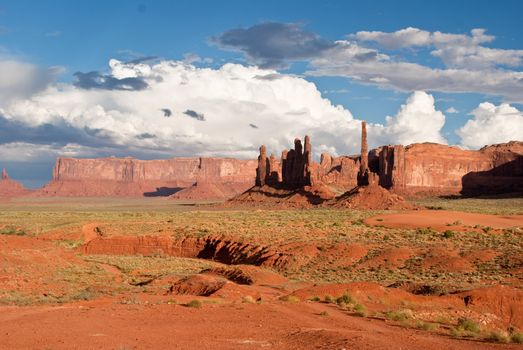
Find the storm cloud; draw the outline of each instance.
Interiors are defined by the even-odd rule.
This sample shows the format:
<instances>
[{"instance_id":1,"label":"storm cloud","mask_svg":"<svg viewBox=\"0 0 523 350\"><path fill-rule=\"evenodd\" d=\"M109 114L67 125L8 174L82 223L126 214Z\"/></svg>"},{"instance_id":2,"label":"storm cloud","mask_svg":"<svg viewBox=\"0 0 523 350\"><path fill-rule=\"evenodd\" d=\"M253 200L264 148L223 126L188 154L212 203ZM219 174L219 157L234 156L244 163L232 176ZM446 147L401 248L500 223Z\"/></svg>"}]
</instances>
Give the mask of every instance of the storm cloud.
<instances>
[{"instance_id":1,"label":"storm cloud","mask_svg":"<svg viewBox=\"0 0 523 350\"><path fill-rule=\"evenodd\" d=\"M128 77L120 79L110 75L105 75L95 71L92 71L87 73L77 72L73 74L76 79L77 80L73 83L77 88L88 89L122 90L126 90L130 91L147 89L148 85L142 78L136 77Z\"/></svg>"},{"instance_id":2,"label":"storm cloud","mask_svg":"<svg viewBox=\"0 0 523 350\"><path fill-rule=\"evenodd\" d=\"M335 43L329 41L312 32L306 31L302 29L301 25L292 23L266 22L246 28L237 28L229 30L216 37L212 37L212 42L223 48L243 52L251 62L256 64L263 68L275 68L284 67L287 61L301 60L316 57L320 55L325 51L335 46Z\"/></svg>"}]
</instances>

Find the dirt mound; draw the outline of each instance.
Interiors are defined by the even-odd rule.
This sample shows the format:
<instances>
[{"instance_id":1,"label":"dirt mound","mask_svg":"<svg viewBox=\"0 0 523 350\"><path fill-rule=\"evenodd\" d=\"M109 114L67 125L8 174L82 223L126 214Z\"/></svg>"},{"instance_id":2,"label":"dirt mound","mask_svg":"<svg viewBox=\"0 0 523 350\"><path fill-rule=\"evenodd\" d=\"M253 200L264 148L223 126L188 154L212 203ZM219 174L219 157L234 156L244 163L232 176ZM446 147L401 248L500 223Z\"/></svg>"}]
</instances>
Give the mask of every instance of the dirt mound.
<instances>
[{"instance_id":1,"label":"dirt mound","mask_svg":"<svg viewBox=\"0 0 523 350\"><path fill-rule=\"evenodd\" d=\"M405 266L405 262L413 256L415 255L416 251L410 248L404 247L399 248L392 248L385 250L381 252L376 256L370 258L359 264L359 267L366 268L385 268L383 267L392 268L401 268Z\"/></svg>"},{"instance_id":2,"label":"dirt mound","mask_svg":"<svg viewBox=\"0 0 523 350\"><path fill-rule=\"evenodd\" d=\"M191 186L177 192L170 197L171 199L180 200L222 200L230 198L244 191L250 187L250 184L235 184L219 183L197 182Z\"/></svg>"},{"instance_id":3,"label":"dirt mound","mask_svg":"<svg viewBox=\"0 0 523 350\"><path fill-rule=\"evenodd\" d=\"M367 186L359 186L345 193L336 199L332 205L332 206L337 207L355 209L380 210L390 210L413 209L413 205L409 203L402 197L396 194L394 194L382 187L377 185L371 185Z\"/></svg>"},{"instance_id":4,"label":"dirt mound","mask_svg":"<svg viewBox=\"0 0 523 350\"><path fill-rule=\"evenodd\" d=\"M518 329L523 329L523 313L520 311L523 310L523 291L514 287L504 286L495 286L493 287L476 289L468 292L459 293L458 296L462 297L465 304L468 308L473 308L485 312L490 312L502 318L504 322Z\"/></svg>"},{"instance_id":5,"label":"dirt mound","mask_svg":"<svg viewBox=\"0 0 523 350\"><path fill-rule=\"evenodd\" d=\"M423 269L440 272L470 272L475 271L475 268L471 262L461 256L459 251L446 248L431 248L424 257L422 264Z\"/></svg>"},{"instance_id":6,"label":"dirt mound","mask_svg":"<svg viewBox=\"0 0 523 350\"><path fill-rule=\"evenodd\" d=\"M227 205L237 205L262 206L266 206L284 208L309 208L323 203L334 198L335 194L326 185L305 186L299 189L293 190L282 189L265 185L263 186L256 186L237 196L228 201Z\"/></svg>"},{"instance_id":7,"label":"dirt mound","mask_svg":"<svg viewBox=\"0 0 523 350\"><path fill-rule=\"evenodd\" d=\"M209 275L203 274L189 276L178 281L169 288L169 293L176 294L189 295L204 296L208 296L218 291L228 283L226 279L216 276Z\"/></svg>"},{"instance_id":8,"label":"dirt mound","mask_svg":"<svg viewBox=\"0 0 523 350\"><path fill-rule=\"evenodd\" d=\"M288 280L284 277L274 272L259 267L248 265L238 265L236 266L215 268L204 271L207 274L222 276L235 283L247 285L276 285L288 282Z\"/></svg>"},{"instance_id":9,"label":"dirt mound","mask_svg":"<svg viewBox=\"0 0 523 350\"><path fill-rule=\"evenodd\" d=\"M334 266L341 267L348 267L352 266L356 263L361 259L366 256L368 252L368 248L359 244L338 243L325 250L325 254L327 258L331 261Z\"/></svg>"}]
</instances>

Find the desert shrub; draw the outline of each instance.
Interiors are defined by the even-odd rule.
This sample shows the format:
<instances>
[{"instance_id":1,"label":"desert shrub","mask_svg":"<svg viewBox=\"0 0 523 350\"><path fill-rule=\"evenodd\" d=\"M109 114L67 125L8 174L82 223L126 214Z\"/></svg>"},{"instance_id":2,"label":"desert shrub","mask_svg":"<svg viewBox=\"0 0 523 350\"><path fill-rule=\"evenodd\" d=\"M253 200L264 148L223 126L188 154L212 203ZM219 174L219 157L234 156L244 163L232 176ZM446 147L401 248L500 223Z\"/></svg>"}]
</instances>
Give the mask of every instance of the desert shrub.
<instances>
[{"instance_id":1,"label":"desert shrub","mask_svg":"<svg viewBox=\"0 0 523 350\"><path fill-rule=\"evenodd\" d=\"M434 234L436 231L430 227L426 227L428 228L417 228L416 230L416 234L420 234L425 235Z\"/></svg>"},{"instance_id":2,"label":"desert shrub","mask_svg":"<svg viewBox=\"0 0 523 350\"><path fill-rule=\"evenodd\" d=\"M492 331L487 335L486 340L493 342L502 343L506 343L509 341L508 337L504 334L498 331Z\"/></svg>"},{"instance_id":3,"label":"desert shrub","mask_svg":"<svg viewBox=\"0 0 523 350\"><path fill-rule=\"evenodd\" d=\"M321 301L321 298L319 296L315 296L309 299L310 301L317 302Z\"/></svg>"},{"instance_id":4,"label":"desert shrub","mask_svg":"<svg viewBox=\"0 0 523 350\"><path fill-rule=\"evenodd\" d=\"M323 316L328 316L328 312L327 311L323 311L318 315Z\"/></svg>"},{"instance_id":5,"label":"desert shrub","mask_svg":"<svg viewBox=\"0 0 523 350\"><path fill-rule=\"evenodd\" d=\"M8 226L1 229L0 230L0 235L10 235L23 236L27 234L24 230L12 226Z\"/></svg>"},{"instance_id":6,"label":"desert shrub","mask_svg":"<svg viewBox=\"0 0 523 350\"><path fill-rule=\"evenodd\" d=\"M447 238L451 238L454 237L455 233L454 232L450 230L446 230L445 232L444 230L443 237L449 239Z\"/></svg>"},{"instance_id":7,"label":"desert shrub","mask_svg":"<svg viewBox=\"0 0 523 350\"><path fill-rule=\"evenodd\" d=\"M523 344L523 333L521 332L515 332L511 334L511 341L514 343Z\"/></svg>"},{"instance_id":8,"label":"desert shrub","mask_svg":"<svg viewBox=\"0 0 523 350\"><path fill-rule=\"evenodd\" d=\"M389 319L395 321L404 321L411 318L411 313L405 310L400 310L396 311L389 311L385 313L385 316Z\"/></svg>"},{"instance_id":9,"label":"desert shrub","mask_svg":"<svg viewBox=\"0 0 523 350\"><path fill-rule=\"evenodd\" d=\"M361 219L358 219L352 222L354 223L351 224L356 225L364 225L364 220L360 218Z\"/></svg>"},{"instance_id":10,"label":"desert shrub","mask_svg":"<svg viewBox=\"0 0 523 350\"><path fill-rule=\"evenodd\" d=\"M483 227L482 229L485 233L489 233L492 229L492 227L488 226Z\"/></svg>"},{"instance_id":11,"label":"desert shrub","mask_svg":"<svg viewBox=\"0 0 523 350\"><path fill-rule=\"evenodd\" d=\"M329 295L325 295L324 300L327 303L336 303L336 299L333 296Z\"/></svg>"},{"instance_id":12,"label":"desert shrub","mask_svg":"<svg viewBox=\"0 0 523 350\"><path fill-rule=\"evenodd\" d=\"M336 299L336 304L341 305L345 305L354 303L354 299L348 294L346 293Z\"/></svg>"},{"instance_id":13,"label":"desert shrub","mask_svg":"<svg viewBox=\"0 0 523 350\"><path fill-rule=\"evenodd\" d=\"M432 210L441 210L445 209L441 206L434 206L428 205L430 206L425 206L427 209Z\"/></svg>"},{"instance_id":14,"label":"desert shrub","mask_svg":"<svg viewBox=\"0 0 523 350\"><path fill-rule=\"evenodd\" d=\"M479 324L473 320L465 317L463 317L458 320L458 329L471 332L474 333L479 333L481 329L480 328Z\"/></svg>"},{"instance_id":15,"label":"desert shrub","mask_svg":"<svg viewBox=\"0 0 523 350\"><path fill-rule=\"evenodd\" d=\"M194 299L187 303L185 306L192 308L201 308L202 306L202 302L198 300Z\"/></svg>"},{"instance_id":16,"label":"desert shrub","mask_svg":"<svg viewBox=\"0 0 523 350\"><path fill-rule=\"evenodd\" d=\"M435 330L439 328L439 325L434 323L420 321L416 324L416 328L421 329L427 331L431 331Z\"/></svg>"},{"instance_id":17,"label":"desert shrub","mask_svg":"<svg viewBox=\"0 0 523 350\"><path fill-rule=\"evenodd\" d=\"M362 317L366 317L367 315L367 310L365 306L357 302L353 309L356 315Z\"/></svg>"}]
</instances>

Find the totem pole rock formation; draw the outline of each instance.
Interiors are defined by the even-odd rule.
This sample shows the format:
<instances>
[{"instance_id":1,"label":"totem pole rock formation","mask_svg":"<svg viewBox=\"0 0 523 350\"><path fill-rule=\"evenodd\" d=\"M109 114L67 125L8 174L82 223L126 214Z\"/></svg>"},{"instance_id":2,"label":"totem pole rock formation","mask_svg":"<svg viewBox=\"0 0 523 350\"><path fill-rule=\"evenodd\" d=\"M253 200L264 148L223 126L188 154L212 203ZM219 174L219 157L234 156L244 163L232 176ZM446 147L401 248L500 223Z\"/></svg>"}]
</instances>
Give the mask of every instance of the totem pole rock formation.
<instances>
[{"instance_id":1,"label":"totem pole rock formation","mask_svg":"<svg viewBox=\"0 0 523 350\"><path fill-rule=\"evenodd\" d=\"M312 159L312 149L310 141L310 138L307 134L304 139L305 146L304 151L304 165L303 182L312 185L311 171Z\"/></svg>"},{"instance_id":2,"label":"totem pole rock formation","mask_svg":"<svg viewBox=\"0 0 523 350\"><path fill-rule=\"evenodd\" d=\"M362 120L361 128L362 126L361 135L361 152L360 169L358 173L358 186L364 186L369 185L369 172L370 174L368 163L368 146L367 141L366 122Z\"/></svg>"},{"instance_id":3,"label":"totem pole rock formation","mask_svg":"<svg viewBox=\"0 0 523 350\"><path fill-rule=\"evenodd\" d=\"M4 180L8 180L9 178L7 172L5 168L3 168L1 177L3 181Z\"/></svg>"},{"instance_id":4,"label":"totem pole rock formation","mask_svg":"<svg viewBox=\"0 0 523 350\"><path fill-rule=\"evenodd\" d=\"M258 164L256 178L256 185L259 186L264 186L266 183L268 173L270 166L270 162L268 165L268 161L266 153L266 147L267 146L263 145L259 148L260 154L258 158Z\"/></svg>"}]
</instances>

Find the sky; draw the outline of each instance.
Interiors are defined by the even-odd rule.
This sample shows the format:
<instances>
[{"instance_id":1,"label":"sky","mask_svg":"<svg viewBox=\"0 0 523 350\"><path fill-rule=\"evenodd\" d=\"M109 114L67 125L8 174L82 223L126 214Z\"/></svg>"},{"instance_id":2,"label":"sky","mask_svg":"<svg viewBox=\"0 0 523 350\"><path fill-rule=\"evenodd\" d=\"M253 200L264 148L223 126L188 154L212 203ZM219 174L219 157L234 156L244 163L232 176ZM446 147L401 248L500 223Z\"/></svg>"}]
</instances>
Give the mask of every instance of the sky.
<instances>
[{"instance_id":1,"label":"sky","mask_svg":"<svg viewBox=\"0 0 523 350\"><path fill-rule=\"evenodd\" d=\"M6 167L12 177L33 188L48 181L57 156L86 157L126 156L148 159L182 156L218 156L254 158L261 143L278 156L295 138L310 134L316 159L323 152L339 155L358 153L361 120L367 120L370 146L435 142L471 149L523 138L523 28L520 24L522 1L212 1L127 1L106 0L72 1L0 0L0 167Z\"/></svg>"}]
</instances>

